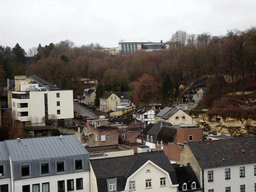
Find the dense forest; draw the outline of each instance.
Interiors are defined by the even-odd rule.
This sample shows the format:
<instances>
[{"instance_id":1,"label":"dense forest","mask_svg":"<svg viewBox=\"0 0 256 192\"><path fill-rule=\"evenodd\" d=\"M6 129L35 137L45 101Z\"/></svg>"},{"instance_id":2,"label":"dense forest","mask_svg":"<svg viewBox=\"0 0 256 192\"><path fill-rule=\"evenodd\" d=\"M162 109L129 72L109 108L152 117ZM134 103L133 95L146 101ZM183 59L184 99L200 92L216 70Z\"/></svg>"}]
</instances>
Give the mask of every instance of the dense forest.
<instances>
[{"instance_id":1,"label":"dense forest","mask_svg":"<svg viewBox=\"0 0 256 192\"><path fill-rule=\"evenodd\" d=\"M82 77L87 78L98 79L104 87L104 90L121 91L133 91L134 100L137 105L146 104L146 101L158 101L166 103L171 100L176 100L181 92L179 89L180 85L188 86L197 78L207 75L210 79L205 99L202 105L206 107L212 106L214 100L221 97L229 92L234 93L239 91L243 93L239 100L245 101L245 91L255 90L256 60L256 28L252 28L245 31L230 31L224 36L212 36L208 33L198 34L188 34L183 31L177 31L170 39L171 49L162 51L148 52L141 51L136 53L123 55L111 55L107 52L98 44L94 44L77 47L70 40L62 41L57 44L51 44L30 49L28 54L17 44L14 48L6 47L0 47L0 83L4 84L7 78L13 78L13 76L22 74L31 75L35 74L48 81L57 84L57 86L63 89L73 89L76 94L81 94L82 86L77 80ZM168 92L166 89L173 90Z\"/></svg>"}]
</instances>

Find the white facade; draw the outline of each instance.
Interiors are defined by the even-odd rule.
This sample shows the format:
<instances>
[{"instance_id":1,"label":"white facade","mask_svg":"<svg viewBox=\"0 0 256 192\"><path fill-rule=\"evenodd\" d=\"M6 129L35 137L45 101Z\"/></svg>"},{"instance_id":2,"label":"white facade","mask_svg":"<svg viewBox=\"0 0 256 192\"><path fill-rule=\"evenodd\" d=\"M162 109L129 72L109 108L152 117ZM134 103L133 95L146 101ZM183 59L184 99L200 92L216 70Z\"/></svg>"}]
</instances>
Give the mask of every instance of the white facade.
<instances>
[{"instance_id":1,"label":"white facade","mask_svg":"<svg viewBox=\"0 0 256 192\"><path fill-rule=\"evenodd\" d=\"M32 188L34 184L39 184L40 191L44 192L42 188L43 183L49 183L49 191L53 192L57 192L58 190L58 181L64 181L65 191L65 192L68 191L67 188L67 180L73 180L74 182L74 190L71 191L78 192L76 191L83 192L89 192L90 190L89 179L90 181L89 172L90 171L85 172L75 173L70 174L54 175L55 176L42 177L27 179L18 180L13 182L14 186L12 190L9 189L9 191L14 192L23 192L22 187L28 184L31 192L34 190ZM82 177L83 181L83 189L81 189L77 190L76 185L76 183L77 179L81 179Z\"/></svg>"},{"instance_id":2,"label":"white facade","mask_svg":"<svg viewBox=\"0 0 256 192\"><path fill-rule=\"evenodd\" d=\"M178 185L173 185L170 177L168 172L167 172L149 160L141 167L128 178L126 182L125 191L129 192L130 191L135 191L135 190L140 192L144 191L148 191L165 192L176 192L178 187Z\"/></svg>"},{"instance_id":3,"label":"white facade","mask_svg":"<svg viewBox=\"0 0 256 192\"><path fill-rule=\"evenodd\" d=\"M146 125L150 124L154 124L155 122L155 111L151 109L151 110L148 111L142 114L136 114L134 115L137 120L141 121L141 122L146 124Z\"/></svg>"},{"instance_id":4,"label":"white facade","mask_svg":"<svg viewBox=\"0 0 256 192\"><path fill-rule=\"evenodd\" d=\"M48 119L71 119L74 117L73 96L73 90L56 90L48 91L32 90L27 92L12 92L13 95L12 100L12 108L13 114L18 121L25 122L31 122L31 125L45 125L45 116L48 112Z\"/></svg>"},{"instance_id":5,"label":"white facade","mask_svg":"<svg viewBox=\"0 0 256 192\"><path fill-rule=\"evenodd\" d=\"M240 186L243 185L245 186L245 192L254 192L255 190L256 178L256 164L248 164L246 165L241 165L225 167L214 168L212 169L207 169L203 170L204 174L200 173L201 178L203 174L204 176L205 177L200 180L203 181L204 179L204 186L205 192L207 192L212 189L216 192L222 191L225 192L226 187L230 187L231 191L232 192L240 192ZM210 171L213 171L213 181L208 181L208 173L210 173ZM242 167L244 167L244 176L240 176L240 167L243 169ZM230 168L230 180L229 178L228 180L227 173L225 175L225 169L227 172ZM201 185L202 186L203 186L202 182Z\"/></svg>"}]
</instances>

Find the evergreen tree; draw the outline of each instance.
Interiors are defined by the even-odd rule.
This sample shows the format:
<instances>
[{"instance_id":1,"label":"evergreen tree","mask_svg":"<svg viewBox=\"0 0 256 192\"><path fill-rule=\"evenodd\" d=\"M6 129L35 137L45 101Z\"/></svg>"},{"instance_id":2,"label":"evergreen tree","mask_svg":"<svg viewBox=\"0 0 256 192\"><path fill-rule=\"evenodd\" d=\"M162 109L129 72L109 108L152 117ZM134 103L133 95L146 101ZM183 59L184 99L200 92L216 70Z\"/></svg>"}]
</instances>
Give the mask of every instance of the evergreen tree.
<instances>
[{"instance_id":1,"label":"evergreen tree","mask_svg":"<svg viewBox=\"0 0 256 192\"><path fill-rule=\"evenodd\" d=\"M21 63L25 64L26 63L26 59L25 54L27 53L23 50L25 49L22 49L18 43L17 43L13 49L12 50L13 52L16 56L16 61L19 63Z\"/></svg>"},{"instance_id":2,"label":"evergreen tree","mask_svg":"<svg viewBox=\"0 0 256 192\"><path fill-rule=\"evenodd\" d=\"M165 103L167 103L169 106L169 100L174 99L175 95L174 94L174 90L175 86L172 82L170 78L169 74L165 74L165 75L160 87L160 92L161 96Z\"/></svg>"},{"instance_id":3,"label":"evergreen tree","mask_svg":"<svg viewBox=\"0 0 256 192\"><path fill-rule=\"evenodd\" d=\"M100 103L100 99L99 101L100 97L104 94L104 88L102 84L102 83L99 82L96 90L96 91L95 106L99 106Z\"/></svg>"}]
</instances>

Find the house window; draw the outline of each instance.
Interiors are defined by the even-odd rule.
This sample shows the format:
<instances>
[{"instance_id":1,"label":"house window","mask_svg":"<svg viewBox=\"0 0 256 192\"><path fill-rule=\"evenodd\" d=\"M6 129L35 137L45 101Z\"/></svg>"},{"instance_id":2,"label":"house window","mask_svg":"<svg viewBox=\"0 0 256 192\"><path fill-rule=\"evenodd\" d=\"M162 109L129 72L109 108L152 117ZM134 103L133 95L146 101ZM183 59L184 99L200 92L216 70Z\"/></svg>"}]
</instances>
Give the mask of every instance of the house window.
<instances>
[{"instance_id":1,"label":"house window","mask_svg":"<svg viewBox=\"0 0 256 192\"><path fill-rule=\"evenodd\" d=\"M19 106L19 108L27 108L28 107L28 103L20 103Z\"/></svg>"},{"instance_id":2,"label":"house window","mask_svg":"<svg viewBox=\"0 0 256 192\"><path fill-rule=\"evenodd\" d=\"M182 119L185 120L185 116L183 116Z\"/></svg>"},{"instance_id":3,"label":"house window","mask_svg":"<svg viewBox=\"0 0 256 192\"><path fill-rule=\"evenodd\" d=\"M227 180L231 178L230 175L230 168L226 168L228 169L225 169L225 179Z\"/></svg>"},{"instance_id":4,"label":"house window","mask_svg":"<svg viewBox=\"0 0 256 192\"><path fill-rule=\"evenodd\" d=\"M240 192L245 192L245 185L240 185Z\"/></svg>"},{"instance_id":5,"label":"house window","mask_svg":"<svg viewBox=\"0 0 256 192\"><path fill-rule=\"evenodd\" d=\"M240 167L240 178L243 177L245 177L245 167Z\"/></svg>"},{"instance_id":6,"label":"house window","mask_svg":"<svg viewBox=\"0 0 256 192\"><path fill-rule=\"evenodd\" d=\"M174 118L177 120L180 118L177 116Z\"/></svg>"},{"instance_id":7,"label":"house window","mask_svg":"<svg viewBox=\"0 0 256 192\"><path fill-rule=\"evenodd\" d=\"M48 174L49 172L49 163L42 163L41 166L41 174Z\"/></svg>"},{"instance_id":8,"label":"house window","mask_svg":"<svg viewBox=\"0 0 256 192\"><path fill-rule=\"evenodd\" d=\"M254 165L254 176L256 176L256 165Z\"/></svg>"},{"instance_id":9,"label":"house window","mask_svg":"<svg viewBox=\"0 0 256 192\"><path fill-rule=\"evenodd\" d=\"M94 140L97 141L98 141L98 135L94 135Z\"/></svg>"},{"instance_id":10,"label":"house window","mask_svg":"<svg viewBox=\"0 0 256 192\"><path fill-rule=\"evenodd\" d=\"M32 192L40 192L40 184L33 184L32 187Z\"/></svg>"},{"instance_id":11,"label":"house window","mask_svg":"<svg viewBox=\"0 0 256 192\"><path fill-rule=\"evenodd\" d=\"M135 183L135 181L130 181L129 184L129 190L136 190Z\"/></svg>"},{"instance_id":12,"label":"house window","mask_svg":"<svg viewBox=\"0 0 256 192\"><path fill-rule=\"evenodd\" d=\"M56 93L56 97L59 98L60 97L60 93Z\"/></svg>"},{"instance_id":13,"label":"house window","mask_svg":"<svg viewBox=\"0 0 256 192\"><path fill-rule=\"evenodd\" d=\"M161 186L166 186L166 178L164 177L165 178L160 178L160 186L163 187Z\"/></svg>"},{"instance_id":14,"label":"house window","mask_svg":"<svg viewBox=\"0 0 256 192\"><path fill-rule=\"evenodd\" d=\"M30 185L23 185L22 188L22 192L30 192Z\"/></svg>"},{"instance_id":15,"label":"house window","mask_svg":"<svg viewBox=\"0 0 256 192\"><path fill-rule=\"evenodd\" d=\"M231 187L225 187L225 192L231 192Z\"/></svg>"},{"instance_id":16,"label":"house window","mask_svg":"<svg viewBox=\"0 0 256 192\"><path fill-rule=\"evenodd\" d=\"M24 116L28 116L28 112L19 112L19 116L23 117Z\"/></svg>"},{"instance_id":17,"label":"house window","mask_svg":"<svg viewBox=\"0 0 256 192\"><path fill-rule=\"evenodd\" d=\"M106 135L101 135L101 141L106 141Z\"/></svg>"},{"instance_id":18,"label":"house window","mask_svg":"<svg viewBox=\"0 0 256 192\"><path fill-rule=\"evenodd\" d=\"M6 185L0 185L0 191L3 192L8 192L8 184L4 184Z\"/></svg>"},{"instance_id":19,"label":"house window","mask_svg":"<svg viewBox=\"0 0 256 192\"><path fill-rule=\"evenodd\" d=\"M214 189L209 189L208 192L214 192Z\"/></svg>"},{"instance_id":20,"label":"house window","mask_svg":"<svg viewBox=\"0 0 256 192\"><path fill-rule=\"evenodd\" d=\"M116 105L118 105L118 101L116 101Z\"/></svg>"},{"instance_id":21,"label":"house window","mask_svg":"<svg viewBox=\"0 0 256 192\"><path fill-rule=\"evenodd\" d=\"M116 189L116 183L109 183L109 191L115 191Z\"/></svg>"},{"instance_id":22,"label":"house window","mask_svg":"<svg viewBox=\"0 0 256 192\"><path fill-rule=\"evenodd\" d=\"M208 182L213 182L213 171L208 171Z\"/></svg>"},{"instance_id":23,"label":"house window","mask_svg":"<svg viewBox=\"0 0 256 192\"><path fill-rule=\"evenodd\" d=\"M147 119L147 115L144 115L144 119Z\"/></svg>"},{"instance_id":24,"label":"house window","mask_svg":"<svg viewBox=\"0 0 256 192\"><path fill-rule=\"evenodd\" d=\"M191 185L192 190L193 189L196 189L196 182L194 180Z\"/></svg>"},{"instance_id":25,"label":"house window","mask_svg":"<svg viewBox=\"0 0 256 192\"><path fill-rule=\"evenodd\" d=\"M0 177L3 176L4 176L4 166L2 165L0 165Z\"/></svg>"},{"instance_id":26,"label":"house window","mask_svg":"<svg viewBox=\"0 0 256 192\"><path fill-rule=\"evenodd\" d=\"M99 120L97 123L97 126L101 126L99 125L101 124Z\"/></svg>"},{"instance_id":27,"label":"house window","mask_svg":"<svg viewBox=\"0 0 256 192\"><path fill-rule=\"evenodd\" d=\"M59 181L58 182L58 192L65 192L65 181L63 180Z\"/></svg>"},{"instance_id":28,"label":"house window","mask_svg":"<svg viewBox=\"0 0 256 192\"><path fill-rule=\"evenodd\" d=\"M151 188L152 186L151 179L147 179L145 182L146 189L147 188Z\"/></svg>"},{"instance_id":29,"label":"house window","mask_svg":"<svg viewBox=\"0 0 256 192\"><path fill-rule=\"evenodd\" d=\"M61 162L57 162L57 172L64 172L64 161L59 161Z\"/></svg>"},{"instance_id":30,"label":"house window","mask_svg":"<svg viewBox=\"0 0 256 192\"><path fill-rule=\"evenodd\" d=\"M74 189L74 179L69 179L71 180L67 180L67 191L73 191Z\"/></svg>"},{"instance_id":31,"label":"house window","mask_svg":"<svg viewBox=\"0 0 256 192\"><path fill-rule=\"evenodd\" d=\"M193 135L189 135L189 141L193 141Z\"/></svg>"},{"instance_id":32,"label":"house window","mask_svg":"<svg viewBox=\"0 0 256 192\"><path fill-rule=\"evenodd\" d=\"M254 183L254 192L256 192L256 183Z\"/></svg>"},{"instance_id":33,"label":"house window","mask_svg":"<svg viewBox=\"0 0 256 192\"><path fill-rule=\"evenodd\" d=\"M75 170L81 170L82 168L82 160L75 160Z\"/></svg>"},{"instance_id":34,"label":"house window","mask_svg":"<svg viewBox=\"0 0 256 192\"><path fill-rule=\"evenodd\" d=\"M21 166L21 175L22 177L27 176L31 175L30 174L29 165L25 165Z\"/></svg>"},{"instance_id":35,"label":"house window","mask_svg":"<svg viewBox=\"0 0 256 192\"><path fill-rule=\"evenodd\" d=\"M13 102L13 107L15 107L15 102Z\"/></svg>"},{"instance_id":36,"label":"house window","mask_svg":"<svg viewBox=\"0 0 256 192\"><path fill-rule=\"evenodd\" d=\"M61 114L60 110L57 110L57 113L58 115Z\"/></svg>"},{"instance_id":37,"label":"house window","mask_svg":"<svg viewBox=\"0 0 256 192\"><path fill-rule=\"evenodd\" d=\"M182 188L182 190L187 190L187 183L183 183Z\"/></svg>"},{"instance_id":38,"label":"house window","mask_svg":"<svg viewBox=\"0 0 256 192\"><path fill-rule=\"evenodd\" d=\"M83 189L83 178L78 178L80 179L76 179L76 190L80 190Z\"/></svg>"},{"instance_id":39,"label":"house window","mask_svg":"<svg viewBox=\"0 0 256 192\"><path fill-rule=\"evenodd\" d=\"M60 106L60 101L58 101L56 102L57 106Z\"/></svg>"},{"instance_id":40,"label":"house window","mask_svg":"<svg viewBox=\"0 0 256 192\"><path fill-rule=\"evenodd\" d=\"M42 192L50 192L50 186L48 181L47 183L43 183L42 186Z\"/></svg>"}]
</instances>

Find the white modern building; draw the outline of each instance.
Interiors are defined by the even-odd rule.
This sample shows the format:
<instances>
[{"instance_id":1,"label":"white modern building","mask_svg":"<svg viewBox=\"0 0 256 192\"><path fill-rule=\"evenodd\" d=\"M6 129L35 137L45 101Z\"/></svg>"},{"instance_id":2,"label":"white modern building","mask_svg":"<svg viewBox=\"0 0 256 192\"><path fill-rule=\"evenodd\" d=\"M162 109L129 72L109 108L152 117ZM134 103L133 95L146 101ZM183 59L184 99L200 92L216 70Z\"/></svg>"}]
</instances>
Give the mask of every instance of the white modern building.
<instances>
[{"instance_id":1,"label":"white modern building","mask_svg":"<svg viewBox=\"0 0 256 192\"><path fill-rule=\"evenodd\" d=\"M0 142L0 191L3 192L59 192L74 191L89 192L90 189L89 184L89 155L87 151L78 140L75 135L66 136L46 137L39 138L19 139Z\"/></svg>"},{"instance_id":2,"label":"white modern building","mask_svg":"<svg viewBox=\"0 0 256 192\"><path fill-rule=\"evenodd\" d=\"M184 149L181 154L181 165L184 166L188 164L192 167L200 181L201 185L205 192L217 192L221 191L226 192L252 192L256 191L256 157L255 152L256 138L239 138L235 139L229 139L210 141L189 143L184 146Z\"/></svg>"},{"instance_id":3,"label":"white modern building","mask_svg":"<svg viewBox=\"0 0 256 192\"><path fill-rule=\"evenodd\" d=\"M11 102L13 115L15 116L15 119L20 121L27 125L37 126L46 124L47 120L53 120L60 125L69 125L74 116L73 95L73 90L61 90L52 84L47 82L40 78L34 75L30 77L22 76L15 76L15 87L12 93Z\"/></svg>"}]
</instances>

